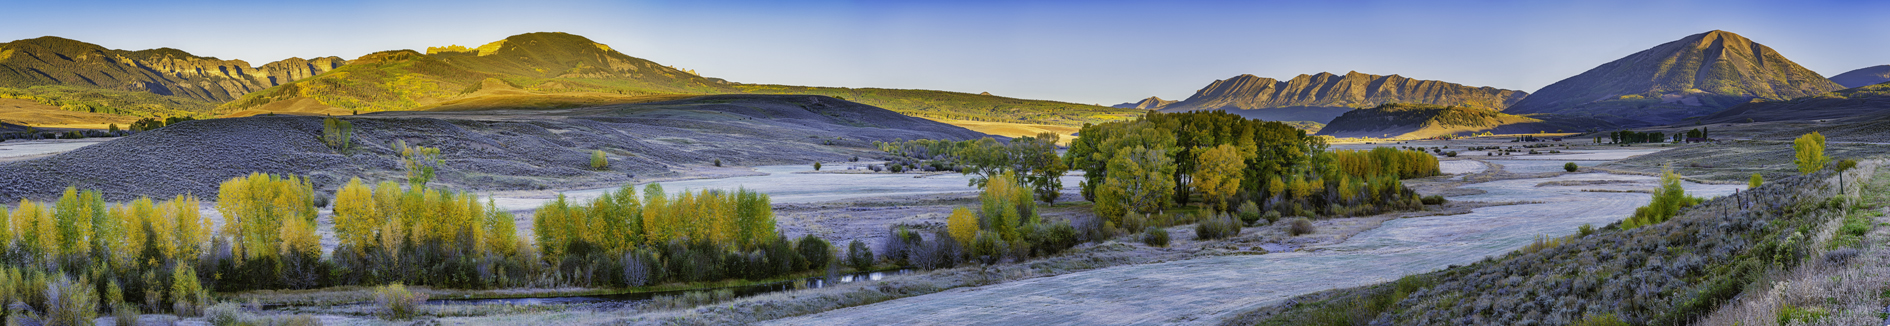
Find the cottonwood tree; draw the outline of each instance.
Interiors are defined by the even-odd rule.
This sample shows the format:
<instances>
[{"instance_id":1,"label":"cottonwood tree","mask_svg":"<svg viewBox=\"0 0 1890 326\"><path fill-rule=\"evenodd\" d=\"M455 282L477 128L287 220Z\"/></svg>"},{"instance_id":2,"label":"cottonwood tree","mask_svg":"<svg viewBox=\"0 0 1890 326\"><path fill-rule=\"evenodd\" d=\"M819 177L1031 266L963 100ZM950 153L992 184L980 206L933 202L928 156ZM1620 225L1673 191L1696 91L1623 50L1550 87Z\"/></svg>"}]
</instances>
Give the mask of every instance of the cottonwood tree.
<instances>
[{"instance_id":1,"label":"cottonwood tree","mask_svg":"<svg viewBox=\"0 0 1890 326\"><path fill-rule=\"evenodd\" d=\"M1227 211L1227 199L1237 191L1241 181L1242 170L1246 169L1245 163L1238 149L1230 145L1224 144L1202 152L1199 156L1195 171L1192 175L1193 185L1196 191L1201 193L1203 198L1213 203L1218 211Z\"/></svg>"},{"instance_id":2,"label":"cottonwood tree","mask_svg":"<svg viewBox=\"0 0 1890 326\"><path fill-rule=\"evenodd\" d=\"M1829 158L1825 156L1824 152L1825 146L1825 137L1816 131L1803 135L1794 140L1795 162L1801 174L1809 174L1817 171L1821 169L1829 162Z\"/></svg>"}]
</instances>

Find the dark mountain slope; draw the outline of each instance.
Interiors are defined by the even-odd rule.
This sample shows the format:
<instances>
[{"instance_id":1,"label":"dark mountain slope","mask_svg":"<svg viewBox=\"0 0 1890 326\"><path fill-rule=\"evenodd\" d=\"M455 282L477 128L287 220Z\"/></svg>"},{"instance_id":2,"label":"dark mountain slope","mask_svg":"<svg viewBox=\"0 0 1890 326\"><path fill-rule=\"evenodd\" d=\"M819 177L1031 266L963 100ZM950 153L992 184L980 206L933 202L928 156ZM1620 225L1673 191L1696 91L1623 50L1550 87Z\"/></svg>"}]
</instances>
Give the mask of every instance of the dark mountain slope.
<instances>
[{"instance_id":1,"label":"dark mountain slope","mask_svg":"<svg viewBox=\"0 0 1890 326\"><path fill-rule=\"evenodd\" d=\"M1551 132L1572 132L1611 128L1611 124L1599 120L1548 115L1521 116L1502 113L1490 109L1413 104L1386 104L1374 108L1354 110L1344 114L1319 130L1317 134L1342 137L1401 138L1425 138L1448 135L1462 136L1484 132L1508 134Z\"/></svg>"},{"instance_id":2,"label":"dark mountain slope","mask_svg":"<svg viewBox=\"0 0 1890 326\"><path fill-rule=\"evenodd\" d=\"M1799 120L1811 120L1834 119L1890 113L1890 82L1853 88L1811 96L1781 101L1753 101L1701 119L1705 123L1730 123Z\"/></svg>"},{"instance_id":3,"label":"dark mountain slope","mask_svg":"<svg viewBox=\"0 0 1890 326\"><path fill-rule=\"evenodd\" d=\"M1862 68L1839 74L1830 78L1834 82L1848 88L1854 88L1878 84L1886 82L1890 82L1890 65L1879 65L1870 67Z\"/></svg>"}]
</instances>

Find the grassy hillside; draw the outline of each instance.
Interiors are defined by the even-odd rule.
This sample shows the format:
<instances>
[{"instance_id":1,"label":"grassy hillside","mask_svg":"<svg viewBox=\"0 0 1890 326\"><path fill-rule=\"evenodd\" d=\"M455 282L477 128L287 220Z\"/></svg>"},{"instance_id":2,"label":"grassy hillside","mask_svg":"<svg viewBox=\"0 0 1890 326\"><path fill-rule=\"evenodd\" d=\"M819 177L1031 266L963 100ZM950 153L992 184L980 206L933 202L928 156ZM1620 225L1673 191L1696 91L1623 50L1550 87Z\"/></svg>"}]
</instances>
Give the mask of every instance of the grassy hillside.
<instances>
[{"instance_id":1,"label":"grassy hillside","mask_svg":"<svg viewBox=\"0 0 1890 326\"><path fill-rule=\"evenodd\" d=\"M75 127L85 125L103 126L109 123L124 125L139 118L191 117L196 118L206 117L215 104L183 97L158 95L146 92L132 91L120 91L74 86L49 85L21 88L0 88L0 121L17 124L36 126L62 126Z\"/></svg>"},{"instance_id":2,"label":"grassy hillside","mask_svg":"<svg viewBox=\"0 0 1890 326\"><path fill-rule=\"evenodd\" d=\"M1545 115L1520 116L1479 108L1398 103L1347 112L1319 130L1317 134L1342 137L1401 138L1425 138L1448 135L1466 135L1483 132L1506 133L1571 132L1611 127L1608 123L1598 120Z\"/></svg>"}]
</instances>

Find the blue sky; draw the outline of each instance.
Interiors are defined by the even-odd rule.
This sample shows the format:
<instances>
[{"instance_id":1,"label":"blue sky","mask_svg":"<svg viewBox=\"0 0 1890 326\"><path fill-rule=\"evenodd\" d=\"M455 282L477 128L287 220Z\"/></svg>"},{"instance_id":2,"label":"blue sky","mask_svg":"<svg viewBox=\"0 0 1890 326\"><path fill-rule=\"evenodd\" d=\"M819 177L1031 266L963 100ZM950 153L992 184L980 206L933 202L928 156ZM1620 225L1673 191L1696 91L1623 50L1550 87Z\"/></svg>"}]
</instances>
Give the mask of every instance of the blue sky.
<instances>
[{"instance_id":1,"label":"blue sky","mask_svg":"<svg viewBox=\"0 0 1890 326\"><path fill-rule=\"evenodd\" d=\"M1152 95L1179 100L1214 80L1246 73L1283 79L1300 74L1355 71L1530 91L1639 50L1715 28L1745 35L1828 77L1851 69L1890 63L1890 1L1172 1L1146 2L1120 1L741 1L415 1L244 2L226 1L0 1L8 11L0 22L0 41L57 35L118 49L177 48L199 55L245 60L255 65L290 57L338 56L350 59L375 51L456 44L474 46L519 33L554 30L582 35L634 56L739 82L823 86L933 89L1109 105Z\"/></svg>"}]
</instances>

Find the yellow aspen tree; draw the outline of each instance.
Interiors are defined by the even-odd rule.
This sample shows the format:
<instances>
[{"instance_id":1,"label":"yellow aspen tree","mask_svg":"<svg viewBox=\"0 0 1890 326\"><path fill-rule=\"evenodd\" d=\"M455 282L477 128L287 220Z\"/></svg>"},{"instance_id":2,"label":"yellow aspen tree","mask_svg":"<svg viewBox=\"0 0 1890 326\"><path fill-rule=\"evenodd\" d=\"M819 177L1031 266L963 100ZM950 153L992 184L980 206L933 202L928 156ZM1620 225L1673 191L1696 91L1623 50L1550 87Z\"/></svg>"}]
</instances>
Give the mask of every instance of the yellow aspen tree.
<instances>
[{"instance_id":1,"label":"yellow aspen tree","mask_svg":"<svg viewBox=\"0 0 1890 326\"><path fill-rule=\"evenodd\" d=\"M669 204L663 189L659 184L652 183L644 187L644 207L642 213L642 224L645 231L645 238L648 245L660 245L672 239L671 227L662 218L667 211Z\"/></svg>"},{"instance_id":2,"label":"yellow aspen tree","mask_svg":"<svg viewBox=\"0 0 1890 326\"><path fill-rule=\"evenodd\" d=\"M383 214L379 211L380 207L376 201L374 191L357 178L353 178L334 193L333 210L334 232L339 242L352 248L359 255L376 240L375 232L385 223Z\"/></svg>"},{"instance_id":3,"label":"yellow aspen tree","mask_svg":"<svg viewBox=\"0 0 1890 326\"><path fill-rule=\"evenodd\" d=\"M374 202L377 208L375 212L379 214L379 219L383 224L392 223L401 223L400 218L402 206L400 204L401 200L405 193L401 186L397 183L392 181L384 181L375 185L373 190Z\"/></svg>"},{"instance_id":4,"label":"yellow aspen tree","mask_svg":"<svg viewBox=\"0 0 1890 326\"><path fill-rule=\"evenodd\" d=\"M165 214L170 216L174 222L170 223L172 250L164 252L171 260L179 260L197 257L202 251L202 246L210 240L210 233L211 221L203 217L199 210L201 203L199 199L190 195L180 195L170 201Z\"/></svg>"},{"instance_id":5,"label":"yellow aspen tree","mask_svg":"<svg viewBox=\"0 0 1890 326\"><path fill-rule=\"evenodd\" d=\"M0 248L7 248L12 245L12 241L16 238L18 233L15 231L11 211L4 205L0 205ZM0 292L5 292L2 288Z\"/></svg>"},{"instance_id":6,"label":"yellow aspen tree","mask_svg":"<svg viewBox=\"0 0 1890 326\"><path fill-rule=\"evenodd\" d=\"M235 178L222 184L219 190L218 210L225 216L224 234L233 238L232 245L242 258L257 258L275 254L280 243L280 229L284 220L294 218L312 224L315 217L311 185L298 177L292 176L280 177L270 174L254 173L248 176Z\"/></svg>"},{"instance_id":7,"label":"yellow aspen tree","mask_svg":"<svg viewBox=\"0 0 1890 326\"><path fill-rule=\"evenodd\" d=\"M565 196L559 194L555 200L534 212L533 217L533 232L541 253L547 258L556 257L560 255L567 239L563 237L564 233L563 227L568 208Z\"/></svg>"},{"instance_id":8,"label":"yellow aspen tree","mask_svg":"<svg viewBox=\"0 0 1890 326\"><path fill-rule=\"evenodd\" d=\"M978 217L967 207L961 206L954 209L948 219L948 230L951 237L962 245L969 247L975 239L976 234L979 230L979 224Z\"/></svg>"},{"instance_id":9,"label":"yellow aspen tree","mask_svg":"<svg viewBox=\"0 0 1890 326\"><path fill-rule=\"evenodd\" d=\"M467 234L464 238L471 242L464 244L472 247L473 252L484 252L488 251L483 240L486 236L485 233L484 222L486 214L486 208L477 201L478 197L470 193L461 193L459 206L463 208L463 214L457 222L462 233Z\"/></svg>"},{"instance_id":10,"label":"yellow aspen tree","mask_svg":"<svg viewBox=\"0 0 1890 326\"><path fill-rule=\"evenodd\" d=\"M486 234L484 238L487 242L486 248L491 251L502 255L509 256L516 254L517 235L515 215L508 211L498 209L494 201L488 198L485 221Z\"/></svg>"},{"instance_id":11,"label":"yellow aspen tree","mask_svg":"<svg viewBox=\"0 0 1890 326\"><path fill-rule=\"evenodd\" d=\"M53 233L55 240L49 249L54 249L53 253L64 255L82 255L90 252L90 241L89 236L93 230L91 224L92 218L87 204L81 197L75 187L68 187L54 206L55 228Z\"/></svg>"},{"instance_id":12,"label":"yellow aspen tree","mask_svg":"<svg viewBox=\"0 0 1890 326\"><path fill-rule=\"evenodd\" d=\"M1794 140L1793 145L1795 153L1795 162L1801 174L1809 174L1824 168L1825 165L1829 162L1829 158L1824 155L1825 147L1825 137L1815 131L1804 135Z\"/></svg>"},{"instance_id":13,"label":"yellow aspen tree","mask_svg":"<svg viewBox=\"0 0 1890 326\"><path fill-rule=\"evenodd\" d=\"M278 250L279 257L287 257L293 254L302 255L306 257L320 257L320 248L319 238L315 233L313 222L299 218L288 218L283 220L278 236L281 241Z\"/></svg>"}]
</instances>

